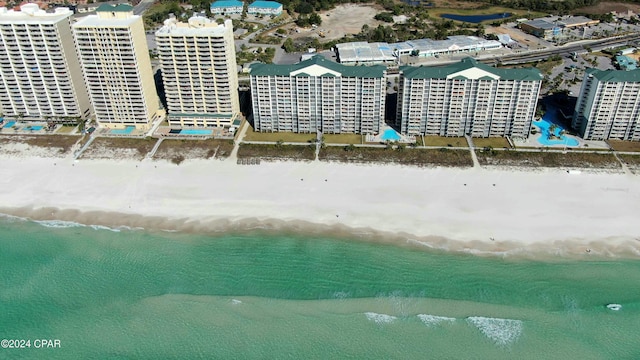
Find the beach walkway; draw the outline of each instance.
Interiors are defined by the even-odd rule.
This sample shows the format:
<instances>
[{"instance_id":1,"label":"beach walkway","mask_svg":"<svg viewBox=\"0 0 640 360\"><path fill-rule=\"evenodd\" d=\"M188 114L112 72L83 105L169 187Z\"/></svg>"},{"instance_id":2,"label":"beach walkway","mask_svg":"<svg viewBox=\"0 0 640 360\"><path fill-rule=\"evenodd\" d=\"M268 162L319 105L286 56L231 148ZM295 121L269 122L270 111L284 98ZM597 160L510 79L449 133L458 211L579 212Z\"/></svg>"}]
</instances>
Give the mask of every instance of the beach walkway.
<instances>
[{"instance_id":1,"label":"beach walkway","mask_svg":"<svg viewBox=\"0 0 640 360\"><path fill-rule=\"evenodd\" d=\"M145 159L152 159L155 154L160 146L164 139L163 137L162 137L158 139L156 143L152 149L145 157Z\"/></svg>"},{"instance_id":2,"label":"beach walkway","mask_svg":"<svg viewBox=\"0 0 640 360\"><path fill-rule=\"evenodd\" d=\"M475 151L475 147L472 139L469 135L465 135L465 138L468 144L471 155L473 162L473 167L475 168L479 168L481 167L477 158Z\"/></svg>"},{"instance_id":3,"label":"beach walkway","mask_svg":"<svg viewBox=\"0 0 640 360\"><path fill-rule=\"evenodd\" d=\"M74 155L74 160L77 160L82 154L91 144L95 138L94 136L90 136L89 140L82 146L80 150L77 151Z\"/></svg>"},{"instance_id":4,"label":"beach walkway","mask_svg":"<svg viewBox=\"0 0 640 360\"><path fill-rule=\"evenodd\" d=\"M245 120L241 126L241 127L234 143L234 147L229 157L228 156L228 160L233 162L236 163L237 161L237 155L239 148L240 144L245 136L247 130L249 125L248 121Z\"/></svg>"}]
</instances>

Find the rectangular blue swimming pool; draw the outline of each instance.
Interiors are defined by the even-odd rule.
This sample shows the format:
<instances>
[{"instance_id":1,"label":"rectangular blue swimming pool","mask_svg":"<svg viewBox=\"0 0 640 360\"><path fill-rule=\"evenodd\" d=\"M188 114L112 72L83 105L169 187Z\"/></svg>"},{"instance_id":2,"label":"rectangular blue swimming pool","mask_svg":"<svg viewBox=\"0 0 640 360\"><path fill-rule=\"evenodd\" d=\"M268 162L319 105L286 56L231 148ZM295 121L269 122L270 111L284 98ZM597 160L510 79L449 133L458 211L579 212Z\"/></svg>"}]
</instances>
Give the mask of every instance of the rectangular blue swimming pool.
<instances>
[{"instance_id":1,"label":"rectangular blue swimming pool","mask_svg":"<svg viewBox=\"0 0 640 360\"><path fill-rule=\"evenodd\" d=\"M212 130L206 129L183 129L180 131L180 135L210 135L212 134Z\"/></svg>"},{"instance_id":2,"label":"rectangular blue swimming pool","mask_svg":"<svg viewBox=\"0 0 640 360\"><path fill-rule=\"evenodd\" d=\"M124 129L117 129L111 130L111 134L122 135L127 135L131 133L135 128L134 126L128 126Z\"/></svg>"}]
</instances>

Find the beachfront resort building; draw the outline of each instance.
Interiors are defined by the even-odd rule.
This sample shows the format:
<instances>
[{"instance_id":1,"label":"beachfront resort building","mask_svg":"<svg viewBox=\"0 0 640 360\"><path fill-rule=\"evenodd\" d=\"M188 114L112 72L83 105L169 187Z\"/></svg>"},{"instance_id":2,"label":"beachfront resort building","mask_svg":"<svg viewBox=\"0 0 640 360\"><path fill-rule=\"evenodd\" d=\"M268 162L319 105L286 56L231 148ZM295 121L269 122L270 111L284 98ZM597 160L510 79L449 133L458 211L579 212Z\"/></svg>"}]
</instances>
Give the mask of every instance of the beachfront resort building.
<instances>
[{"instance_id":1,"label":"beachfront resort building","mask_svg":"<svg viewBox=\"0 0 640 360\"><path fill-rule=\"evenodd\" d=\"M478 62L471 58L467 58L458 63L444 66L421 67L401 67L397 109L397 122L403 134L416 135L461 136L468 134L474 137L491 137L510 136L527 137L535 114L539 91L543 77L536 68L510 69L498 69Z\"/></svg>"},{"instance_id":2,"label":"beachfront resort building","mask_svg":"<svg viewBox=\"0 0 640 360\"><path fill-rule=\"evenodd\" d=\"M57 8L53 14L40 10L36 4L25 4L17 11L0 8L0 110L6 118L17 120L30 120L74 123L90 115L90 102L80 69L80 65L75 49L71 29L71 17L74 13L67 8Z\"/></svg>"},{"instance_id":3,"label":"beachfront resort building","mask_svg":"<svg viewBox=\"0 0 640 360\"><path fill-rule=\"evenodd\" d=\"M593 140L619 139L640 141L640 69L628 71L618 70L608 70L586 69L583 81L573 116L572 126L584 139Z\"/></svg>"},{"instance_id":4,"label":"beachfront resort building","mask_svg":"<svg viewBox=\"0 0 640 360\"><path fill-rule=\"evenodd\" d=\"M160 104L155 86L142 17L133 14L133 8L129 5L114 5L102 4L96 11L96 15L90 15L82 18L72 26L86 84L88 88L96 119L100 125L114 129L131 128L147 129L153 121L160 117Z\"/></svg>"},{"instance_id":5,"label":"beachfront resort building","mask_svg":"<svg viewBox=\"0 0 640 360\"><path fill-rule=\"evenodd\" d=\"M208 127L213 126L230 126L240 113L237 70L232 21L227 19L222 25L203 16L194 16L186 23L178 22L174 17L166 20L163 27L156 32L156 40L168 110L168 120L171 125Z\"/></svg>"},{"instance_id":6,"label":"beachfront resort building","mask_svg":"<svg viewBox=\"0 0 640 360\"><path fill-rule=\"evenodd\" d=\"M385 75L387 69L383 66L345 66L328 60L319 55L294 65L276 65L256 63L251 66L250 75L254 125L255 130L261 132L281 132L314 133L319 130L325 133L349 133L378 134L384 121L386 86Z\"/></svg>"},{"instance_id":7,"label":"beachfront resort building","mask_svg":"<svg viewBox=\"0 0 640 360\"><path fill-rule=\"evenodd\" d=\"M273 1L267 1L259 0L254 2L248 6L247 13L253 15L268 15L277 16L281 15L283 11L283 7L280 3Z\"/></svg>"},{"instance_id":8,"label":"beachfront resort building","mask_svg":"<svg viewBox=\"0 0 640 360\"><path fill-rule=\"evenodd\" d=\"M244 4L242 1L234 0L218 0L211 3L210 8L212 14L219 15L241 14L243 11Z\"/></svg>"}]
</instances>

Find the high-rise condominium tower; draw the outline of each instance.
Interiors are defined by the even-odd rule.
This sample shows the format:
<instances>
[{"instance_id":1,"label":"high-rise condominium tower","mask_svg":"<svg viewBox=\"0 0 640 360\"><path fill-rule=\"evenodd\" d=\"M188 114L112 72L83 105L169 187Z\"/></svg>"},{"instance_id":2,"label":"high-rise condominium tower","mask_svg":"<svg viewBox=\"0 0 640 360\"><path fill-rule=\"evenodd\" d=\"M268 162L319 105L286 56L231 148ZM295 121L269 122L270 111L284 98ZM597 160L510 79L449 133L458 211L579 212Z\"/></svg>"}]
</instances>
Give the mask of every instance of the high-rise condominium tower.
<instances>
[{"instance_id":1,"label":"high-rise condominium tower","mask_svg":"<svg viewBox=\"0 0 640 360\"><path fill-rule=\"evenodd\" d=\"M132 7L124 4L115 6L104 4L97 8L97 14L84 17L72 26L74 32L85 79L94 109L97 121L102 125L111 128L120 128L128 126L145 129L159 116L159 101L156 91L142 17L133 15Z\"/></svg>"},{"instance_id":2,"label":"high-rise condominium tower","mask_svg":"<svg viewBox=\"0 0 640 360\"><path fill-rule=\"evenodd\" d=\"M231 125L239 113L238 83L232 23L229 19L222 25L200 16L194 16L186 23L179 22L174 18L166 20L164 26L156 32L157 48L161 66L170 124L182 126L220 126Z\"/></svg>"},{"instance_id":3,"label":"high-rise condominium tower","mask_svg":"<svg viewBox=\"0 0 640 360\"><path fill-rule=\"evenodd\" d=\"M23 120L43 120L59 122L75 122L88 116L90 112L90 103L82 76L72 37L70 19L73 13L67 8L57 8L53 14L40 10L36 4L26 4L21 6L21 11L8 10L4 7L0 7L0 111L8 118Z\"/></svg>"}]
</instances>

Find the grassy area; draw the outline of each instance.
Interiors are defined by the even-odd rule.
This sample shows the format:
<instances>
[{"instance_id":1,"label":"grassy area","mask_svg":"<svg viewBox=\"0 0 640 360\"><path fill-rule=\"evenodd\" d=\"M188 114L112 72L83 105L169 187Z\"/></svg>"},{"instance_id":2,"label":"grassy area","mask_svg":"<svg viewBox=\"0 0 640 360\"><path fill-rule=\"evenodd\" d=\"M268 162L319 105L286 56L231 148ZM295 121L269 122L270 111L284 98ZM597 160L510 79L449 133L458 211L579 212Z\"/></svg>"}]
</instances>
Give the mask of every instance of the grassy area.
<instances>
[{"instance_id":1,"label":"grassy area","mask_svg":"<svg viewBox=\"0 0 640 360\"><path fill-rule=\"evenodd\" d=\"M468 143L464 137L451 137L429 136L424 136L425 146L451 147L468 147Z\"/></svg>"},{"instance_id":2,"label":"grassy area","mask_svg":"<svg viewBox=\"0 0 640 360\"><path fill-rule=\"evenodd\" d=\"M392 163L405 165L424 166L434 166L467 167L472 166L472 160L469 152L465 150L453 150L445 148L437 149L413 149L409 148L399 149L390 149L375 147L358 147L348 150L344 147L327 147L320 150L319 159L326 161L333 161L353 163Z\"/></svg>"},{"instance_id":3,"label":"grassy area","mask_svg":"<svg viewBox=\"0 0 640 360\"><path fill-rule=\"evenodd\" d=\"M550 152L538 151L534 152L514 151L498 151L500 150L485 151L477 148L476 152L480 165L514 166L525 167L561 167L584 168L613 169L620 169L620 164L612 154L584 153L575 153L569 152L565 154L558 152Z\"/></svg>"},{"instance_id":4,"label":"grassy area","mask_svg":"<svg viewBox=\"0 0 640 360\"><path fill-rule=\"evenodd\" d=\"M616 151L629 152L640 152L640 142L631 141L615 140L606 140L607 144Z\"/></svg>"},{"instance_id":5,"label":"grassy area","mask_svg":"<svg viewBox=\"0 0 640 360\"><path fill-rule=\"evenodd\" d=\"M471 9L467 8L428 8L429 15L433 18L440 18L440 15L444 14L465 15L485 15L499 13L511 13L512 15L511 19L522 17L527 17L532 18L543 17L547 14L536 12L530 12L523 10L518 10L505 7L495 6L487 7ZM494 20L488 20L482 23L490 23L504 19L496 19ZM509 19L507 18L503 20Z\"/></svg>"},{"instance_id":6,"label":"grassy area","mask_svg":"<svg viewBox=\"0 0 640 360\"><path fill-rule=\"evenodd\" d=\"M325 143L330 144L361 144L363 139L363 135L357 134L323 134Z\"/></svg>"},{"instance_id":7,"label":"grassy area","mask_svg":"<svg viewBox=\"0 0 640 360\"><path fill-rule=\"evenodd\" d=\"M210 139L204 140L187 140L165 139L160 146L154 155L154 159L161 159L170 160L178 164L186 159L208 159L212 158L221 159L228 157L233 149L233 140Z\"/></svg>"},{"instance_id":8,"label":"grassy area","mask_svg":"<svg viewBox=\"0 0 640 360\"><path fill-rule=\"evenodd\" d=\"M148 138L141 139L133 138L96 138L82 155L82 158L109 159L116 159L131 158L141 160L150 152L158 139Z\"/></svg>"},{"instance_id":9,"label":"grassy area","mask_svg":"<svg viewBox=\"0 0 640 360\"><path fill-rule=\"evenodd\" d=\"M475 147L480 148L488 147L497 148L511 148L511 147L507 139L503 137L492 137L490 138L473 138L473 142Z\"/></svg>"},{"instance_id":10,"label":"grassy area","mask_svg":"<svg viewBox=\"0 0 640 360\"><path fill-rule=\"evenodd\" d=\"M548 60L542 61L536 64L531 64L529 65L534 66L539 70L540 70L542 74L551 74L552 70L563 63L563 60L559 59L561 60Z\"/></svg>"},{"instance_id":11,"label":"grassy area","mask_svg":"<svg viewBox=\"0 0 640 360\"><path fill-rule=\"evenodd\" d=\"M640 166L640 155L632 155L622 154L618 154L618 157L624 162L628 165L633 166Z\"/></svg>"},{"instance_id":12,"label":"grassy area","mask_svg":"<svg viewBox=\"0 0 640 360\"><path fill-rule=\"evenodd\" d=\"M276 132L272 133L268 132L255 132L252 126L249 125L244 138L243 141L255 141L276 142L280 141L287 142L303 143L307 143L316 139L316 134L302 134L286 132Z\"/></svg>"},{"instance_id":13,"label":"grassy area","mask_svg":"<svg viewBox=\"0 0 640 360\"><path fill-rule=\"evenodd\" d=\"M4 135L0 137L2 144L15 143L20 143L35 147L50 149L52 151L52 155L62 155L68 153L74 144L81 138L77 136L61 135Z\"/></svg>"},{"instance_id":14,"label":"grassy area","mask_svg":"<svg viewBox=\"0 0 640 360\"><path fill-rule=\"evenodd\" d=\"M315 144L305 145L277 145L255 144L248 144L244 143L239 146L237 157L240 159L253 158L258 158L262 160L292 160L296 161L305 160L315 160Z\"/></svg>"},{"instance_id":15,"label":"grassy area","mask_svg":"<svg viewBox=\"0 0 640 360\"><path fill-rule=\"evenodd\" d=\"M63 126L58 129L55 133L58 134L68 134L72 132L77 126L73 125L75 126Z\"/></svg>"},{"instance_id":16,"label":"grassy area","mask_svg":"<svg viewBox=\"0 0 640 360\"><path fill-rule=\"evenodd\" d=\"M637 175L640 174L640 154L636 155L618 154L619 159L624 162L630 170L633 173Z\"/></svg>"}]
</instances>

